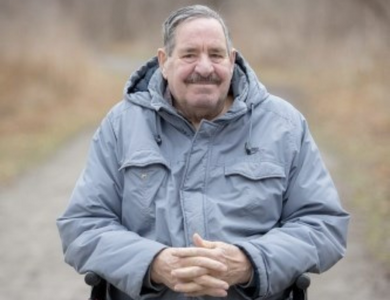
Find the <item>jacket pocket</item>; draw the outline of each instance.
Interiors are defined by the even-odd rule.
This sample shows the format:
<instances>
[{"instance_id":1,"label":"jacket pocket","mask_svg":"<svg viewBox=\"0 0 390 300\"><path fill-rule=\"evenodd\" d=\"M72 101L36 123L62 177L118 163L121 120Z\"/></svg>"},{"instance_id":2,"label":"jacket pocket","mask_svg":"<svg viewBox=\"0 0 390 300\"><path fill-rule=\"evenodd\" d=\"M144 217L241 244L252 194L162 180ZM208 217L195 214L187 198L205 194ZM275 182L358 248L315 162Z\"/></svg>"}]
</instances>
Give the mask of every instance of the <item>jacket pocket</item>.
<instances>
[{"instance_id":1,"label":"jacket pocket","mask_svg":"<svg viewBox=\"0 0 390 300\"><path fill-rule=\"evenodd\" d=\"M245 161L243 162L239 162L225 167L225 176L238 175L242 176L248 179L253 181L270 178L285 178L285 172L283 167L275 163L271 162L257 162Z\"/></svg>"},{"instance_id":2,"label":"jacket pocket","mask_svg":"<svg viewBox=\"0 0 390 300\"><path fill-rule=\"evenodd\" d=\"M276 226L279 220L283 204L283 196L285 188L285 171L283 166L273 162L263 161L237 161L224 167L223 176L215 176L213 183L209 188L214 203L210 203L210 216L214 221L212 228L216 228L221 232L225 231L233 234L246 235L250 236L265 232Z\"/></svg>"},{"instance_id":3,"label":"jacket pocket","mask_svg":"<svg viewBox=\"0 0 390 300\"><path fill-rule=\"evenodd\" d=\"M155 223L156 209L156 201L163 201L165 197L167 181L170 170L169 165L163 157L157 156L145 150L143 154L139 153L123 164L120 169L123 173L124 179L122 210L122 221L124 225L133 231L140 233L150 232L153 228Z\"/></svg>"}]
</instances>

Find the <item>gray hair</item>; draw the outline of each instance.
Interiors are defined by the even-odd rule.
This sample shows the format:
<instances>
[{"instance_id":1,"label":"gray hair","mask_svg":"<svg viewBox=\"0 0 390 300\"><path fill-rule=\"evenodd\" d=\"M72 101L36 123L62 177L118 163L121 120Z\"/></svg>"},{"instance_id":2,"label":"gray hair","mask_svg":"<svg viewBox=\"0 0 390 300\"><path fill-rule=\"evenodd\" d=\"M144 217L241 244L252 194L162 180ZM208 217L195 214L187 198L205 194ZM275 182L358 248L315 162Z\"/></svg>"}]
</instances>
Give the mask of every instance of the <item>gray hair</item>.
<instances>
[{"instance_id":1,"label":"gray hair","mask_svg":"<svg viewBox=\"0 0 390 300\"><path fill-rule=\"evenodd\" d=\"M230 37L229 32L225 23L221 16L215 11L206 6L200 5L194 5L181 8L171 13L171 15L167 18L163 24L163 38L164 46L168 55L171 56L175 46L175 33L178 26L186 21L187 21L199 18L209 18L217 20L221 25L223 29L226 41L228 53L230 53L232 49L232 42Z\"/></svg>"}]
</instances>

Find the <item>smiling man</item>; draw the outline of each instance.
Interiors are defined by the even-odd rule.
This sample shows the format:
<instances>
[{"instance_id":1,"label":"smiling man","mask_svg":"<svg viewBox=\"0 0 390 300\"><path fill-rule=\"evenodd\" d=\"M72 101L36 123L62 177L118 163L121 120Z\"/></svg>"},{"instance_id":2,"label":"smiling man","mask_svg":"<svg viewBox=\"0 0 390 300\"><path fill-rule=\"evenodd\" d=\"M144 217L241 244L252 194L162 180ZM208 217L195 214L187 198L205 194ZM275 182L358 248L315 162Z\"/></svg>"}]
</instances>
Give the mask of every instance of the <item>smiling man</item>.
<instances>
[{"instance_id":1,"label":"smiling man","mask_svg":"<svg viewBox=\"0 0 390 300\"><path fill-rule=\"evenodd\" d=\"M173 104L181 114L182 113L197 129L202 119L212 120L220 115L224 114L229 108L233 101L232 97L228 93L233 72L235 57L235 52L228 44L221 23L217 20L213 18L198 18L186 21L177 28L175 34L175 46L172 50L170 47L159 49L158 54L159 63L162 70L162 74L169 84L169 90L173 98Z\"/></svg>"},{"instance_id":2,"label":"smiling man","mask_svg":"<svg viewBox=\"0 0 390 300\"><path fill-rule=\"evenodd\" d=\"M113 300L210 298L287 300L290 296L290 288L295 279L304 272L322 272L330 268L344 255L349 216L341 206L336 189L326 169L303 116L287 102L268 93L243 57L233 49L227 28L219 15L208 7L196 5L182 8L172 13L164 23L164 47L149 61L131 76L126 86L124 99L111 110L95 134L85 170L78 181L66 212L57 220L66 261L81 273L93 271L109 283L108 296Z\"/></svg>"}]
</instances>

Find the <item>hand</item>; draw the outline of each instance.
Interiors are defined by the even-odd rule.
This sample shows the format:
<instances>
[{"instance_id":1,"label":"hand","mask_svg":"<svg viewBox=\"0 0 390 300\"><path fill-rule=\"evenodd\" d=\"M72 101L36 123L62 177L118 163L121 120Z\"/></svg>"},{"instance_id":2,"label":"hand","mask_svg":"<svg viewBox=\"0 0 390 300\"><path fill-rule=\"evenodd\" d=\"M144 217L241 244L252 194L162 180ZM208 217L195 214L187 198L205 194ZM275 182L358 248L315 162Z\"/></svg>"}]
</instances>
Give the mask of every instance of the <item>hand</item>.
<instances>
[{"instance_id":1,"label":"hand","mask_svg":"<svg viewBox=\"0 0 390 300\"><path fill-rule=\"evenodd\" d=\"M173 248L166 248L161 251L154 259L151 266L151 280L158 284L164 284L169 288L173 289L177 282L176 278L171 275L173 269L178 266L179 262L179 258L172 256Z\"/></svg>"},{"instance_id":2,"label":"hand","mask_svg":"<svg viewBox=\"0 0 390 300\"><path fill-rule=\"evenodd\" d=\"M159 253L154 260L151 267L151 277L152 281L163 284L175 291L185 293L189 295L196 295L200 296L207 295L217 297L224 297L227 295L228 283L210 274L221 274L227 271L227 266L222 262L225 260L221 249L193 248L166 248Z\"/></svg>"},{"instance_id":3,"label":"hand","mask_svg":"<svg viewBox=\"0 0 390 300\"><path fill-rule=\"evenodd\" d=\"M225 260L227 267L227 271L223 273L221 279L229 283L229 285L242 284L248 283L251 278L253 270L252 265L247 256L243 253L241 249L234 245L229 244L222 242L214 242L205 240L201 238L198 234L194 234L193 241L195 246L210 249L221 249L224 254Z\"/></svg>"}]
</instances>

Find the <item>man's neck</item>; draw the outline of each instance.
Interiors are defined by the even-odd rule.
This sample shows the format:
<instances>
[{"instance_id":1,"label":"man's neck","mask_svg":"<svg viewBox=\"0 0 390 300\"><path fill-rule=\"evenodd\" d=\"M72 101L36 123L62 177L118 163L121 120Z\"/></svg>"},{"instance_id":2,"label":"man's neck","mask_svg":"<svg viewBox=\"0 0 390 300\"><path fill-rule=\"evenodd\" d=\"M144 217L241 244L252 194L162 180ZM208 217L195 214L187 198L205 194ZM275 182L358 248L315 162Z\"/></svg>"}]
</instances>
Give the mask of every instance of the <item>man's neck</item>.
<instances>
[{"instance_id":1,"label":"man's neck","mask_svg":"<svg viewBox=\"0 0 390 300\"><path fill-rule=\"evenodd\" d=\"M211 121L225 114L230 108L233 102L233 96L229 94L226 98L224 102L224 106L220 112L213 115L199 116L194 115L186 116L186 118L194 127L197 130L200 126L201 121L204 119ZM184 117L186 115L184 114L178 110Z\"/></svg>"},{"instance_id":2,"label":"man's neck","mask_svg":"<svg viewBox=\"0 0 390 300\"><path fill-rule=\"evenodd\" d=\"M164 93L164 99L171 105L177 109L178 113L188 120L194 127L196 130L199 128L200 124L203 119L210 120L210 121L215 119L224 114L229 110L232 104L234 99L232 94L228 94L224 102L224 106L223 106L222 110L214 115L201 115L197 116L196 114L187 114L183 111L179 110L181 109L175 105L175 100L171 93L170 92L168 85Z\"/></svg>"}]
</instances>

